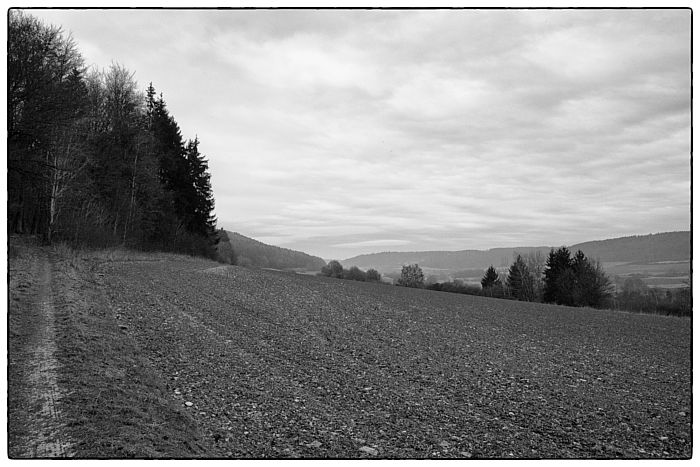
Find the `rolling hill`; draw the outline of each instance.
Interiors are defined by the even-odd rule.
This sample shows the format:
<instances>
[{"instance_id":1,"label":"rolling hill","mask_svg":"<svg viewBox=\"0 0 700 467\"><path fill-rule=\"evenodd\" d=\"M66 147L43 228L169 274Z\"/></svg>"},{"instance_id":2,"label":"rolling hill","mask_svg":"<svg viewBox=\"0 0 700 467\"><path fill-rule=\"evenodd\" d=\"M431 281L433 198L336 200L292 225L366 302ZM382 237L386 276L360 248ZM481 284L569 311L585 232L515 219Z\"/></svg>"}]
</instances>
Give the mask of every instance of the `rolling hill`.
<instances>
[{"instance_id":1,"label":"rolling hill","mask_svg":"<svg viewBox=\"0 0 700 467\"><path fill-rule=\"evenodd\" d=\"M344 267L357 266L361 268L373 267L381 272L389 272L393 270L400 270L402 265L409 264L418 264L422 267L455 271L465 269L486 268L490 265L503 266L511 263L514 252L528 253L532 251L541 251L544 255L550 251L550 247L541 247L503 248L496 248L488 250L433 251L411 252L386 252L361 255L341 261Z\"/></svg>"},{"instance_id":2,"label":"rolling hill","mask_svg":"<svg viewBox=\"0 0 700 467\"><path fill-rule=\"evenodd\" d=\"M258 241L240 234L240 233L227 231L228 238L236 257L236 263L243 266L250 266L264 268L291 270L319 271L326 263L322 258L313 256L302 252L270 245Z\"/></svg>"},{"instance_id":3,"label":"rolling hill","mask_svg":"<svg viewBox=\"0 0 700 467\"><path fill-rule=\"evenodd\" d=\"M690 257L690 251L691 239L689 231L680 231L636 236L625 237L596 241L591 241L577 244L570 247L571 251L582 250L588 257L597 258L604 262L624 262L649 263L667 261L688 261Z\"/></svg>"},{"instance_id":4,"label":"rolling hill","mask_svg":"<svg viewBox=\"0 0 700 467\"><path fill-rule=\"evenodd\" d=\"M672 277L673 285L689 275L689 268L691 239L689 230L618 238L580 243L568 246L572 253L580 249L589 257L600 260L611 275L627 276L633 274L644 276ZM383 274L394 274L401 269L402 265L415 263L421 266L425 272L442 278L455 277L477 279L489 265L504 268L511 264L515 252L526 254L537 250L546 256L552 247L534 247L497 248L485 250L399 252L386 252L361 255L341 261L344 267L374 268Z\"/></svg>"}]
</instances>

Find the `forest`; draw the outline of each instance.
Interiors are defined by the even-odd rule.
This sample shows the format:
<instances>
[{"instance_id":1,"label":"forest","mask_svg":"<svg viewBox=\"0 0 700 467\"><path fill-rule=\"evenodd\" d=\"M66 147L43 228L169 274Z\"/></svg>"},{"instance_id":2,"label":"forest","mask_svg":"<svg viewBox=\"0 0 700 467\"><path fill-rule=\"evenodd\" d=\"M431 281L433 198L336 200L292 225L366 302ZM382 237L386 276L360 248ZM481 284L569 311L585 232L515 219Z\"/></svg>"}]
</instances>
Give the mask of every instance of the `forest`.
<instances>
[{"instance_id":1,"label":"forest","mask_svg":"<svg viewBox=\"0 0 700 467\"><path fill-rule=\"evenodd\" d=\"M223 234L227 236L235 253L234 261L231 262L240 266L279 269L294 269L310 271L316 271L325 266L326 262L321 258L298 251L266 244L236 232L228 232L224 231Z\"/></svg>"},{"instance_id":2,"label":"forest","mask_svg":"<svg viewBox=\"0 0 700 467\"><path fill-rule=\"evenodd\" d=\"M199 150L199 138L185 139L162 94L158 94L152 82L145 90L139 89L133 73L115 62L105 71L87 67L75 41L58 26L49 25L19 10L10 10L8 24L8 163L8 233L38 235L46 242L62 241L75 246L101 247L118 245L147 250L173 251L215 258L217 238L214 202L207 159Z\"/></svg>"}]
</instances>

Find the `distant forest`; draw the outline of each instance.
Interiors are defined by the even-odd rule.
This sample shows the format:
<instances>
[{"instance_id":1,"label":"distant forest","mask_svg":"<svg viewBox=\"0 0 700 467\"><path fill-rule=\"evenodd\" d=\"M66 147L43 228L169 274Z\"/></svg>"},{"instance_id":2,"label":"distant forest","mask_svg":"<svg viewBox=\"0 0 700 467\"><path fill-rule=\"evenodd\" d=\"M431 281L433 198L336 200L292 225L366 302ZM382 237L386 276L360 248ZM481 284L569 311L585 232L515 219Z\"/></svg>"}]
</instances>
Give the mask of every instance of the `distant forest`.
<instances>
[{"instance_id":1,"label":"distant forest","mask_svg":"<svg viewBox=\"0 0 700 467\"><path fill-rule=\"evenodd\" d=\"M492 265L506 266L511 263L514 254L538 254L547 255L552 247L536 247L498 248L486 250L436 251L404 252L386 252L362 255L341 261L344 266L374 267L386 273L392 270L400 270L401 265L415 263L422 267L458 271L469 269L484 269ZM681 231L638 236L634 236L581 243L567 247L572 251L581 250L587 257L604 262L642 262L665 261L688 261L690 257L690 248L691 240L689 231Z\"/></svg>"},{"instance_id":2,"label":"distant forest","mask_svg":"<svg viewBox=\"0 0 700 467\"><path fill-rule=\"evenodd\" d=\"M589 256L605 262L644 262L667 261L690 261L690 251L691 239L689 231L679 231L617 238L605 240L585 242L572 246L571 250L581 250Z\"/></svg>"},{"instance_id":3,"label":"distant forest","mask_svg":"<svg viewBox=\"0 0 700 467\"><path fill-rule=\"evenodd\" d=\"M40 235L48 242L58 240L81 246L106 246L118 244L136 248L172 251L215 257L216 220L213 214L214 204L207 159L199 151L199 140L184 138L163 97L152 84L140 91L132 73L116 63L104 71L87 68L75 42L58 27L46 24L18 10L10 10L8 25L8 232Z\"/></svg>"},{"instance_id":4,"label":"distant forest","mask_svg":"<svg viewBox=\"0 0 700 467\"><path fill-rule=\"evenodd\" d=\"M226 232L229 241L236 256L236 264L243 266L248 266L277 269L303 269L309 271L320 271L327 263L321 258L309 255L305 253L289 249L268 245L235 232Z\"/></svg>"}]
</instances>

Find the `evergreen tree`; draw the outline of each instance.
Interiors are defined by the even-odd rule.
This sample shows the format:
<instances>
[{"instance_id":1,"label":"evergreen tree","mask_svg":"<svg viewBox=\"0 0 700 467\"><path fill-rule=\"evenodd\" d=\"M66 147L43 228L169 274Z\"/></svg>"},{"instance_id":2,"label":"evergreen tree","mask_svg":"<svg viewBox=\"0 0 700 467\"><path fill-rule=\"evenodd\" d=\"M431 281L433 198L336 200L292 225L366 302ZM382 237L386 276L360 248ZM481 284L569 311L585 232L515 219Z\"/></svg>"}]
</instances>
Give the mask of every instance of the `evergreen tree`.
<instances>
[{"instance_id":1,"label":"evergreen tree","mask_svg":"<svg viewBox=\"0 0 700 467\"><path fill-rule=\"evenodd\" d=\"M190 209L188 213L188 231L207 237L211 237L215 229L216 220L212 213L214 208L214 200L210 180L210 175L208 171L208 162L198 150L199 142L198 137L193 141L188 141L185 150L188 169L188 177L192 184L188 188L188 195L192 198L187 203Z\"/></svg>"},{"instance_id":2,"label":"evergreen tree","mask_svg":"<svg viewBox=\"0 0 700 467\"><path fill-rule=\"evenodd\" d=\"M169 195L161 200L163 203L158 211L163 221L157 234L167 238L169 246L178 250L211 257L215 256L215 246L218 238L215 234L216 220L213 214L214 202L207 159L199 152L199 139L184 143L179 127L169 112L162 95L157 98L154 87L151 83L146 91L146 119L152 142L152 148L158 161L160 181Z\"/></svg>"},{"instance_id":3,"label":"evergreen tree","mask_svg":"<svg viewBox=\"0 0 700 467\"><path fill-rule=\"evenodd\" d=\"M545 274L544 301L569 306L584 306L599 307L604 306L606 300L610 295L610 281L599 263L590 261L580 249L571 259L569 250L563 247L556 251L551 250L547 263Z\"/></svg>"},{"instance_id":4,"label":"evergreen tree","mask_svg":"<svg viewBox=\"0 0 700 467\"><path fill-rule=\"evenodd\" d=\"M498 283L500 283L500 279L494 267L491 265L487 270L484 275L481 281L481 285L483 290L493 287Z\"/></svg>"},{"instance_id":5,"label":"evergreen tree","mask_svg":"<svg viewBox=\"0 0 700 467\"><path fill-rule=\"evenodd\" d=\"M550 303L567 304L568 299L564 296L566 293L566 289L570 287L571 275L566 273L571 269L571 259L569 250L565 247L562 247L557 250L552 249L549 254L544 275L544 281L543 298L544 302Z\"/></svg>"},{"instance_id":6,"label":"evergreen tree","mask_svg":"<svg viewBox=\"0 0 700 467\"><path fill-rule=\"evenodd\" d=\"M581 306L600 307L604 305L606 300L611 294L611 282L603 270L599 262L590 260L579 250L574 257L572 264L572 269L574 276L574 283L572 295L572 301L575 306Z\"/></svg>"},{"instance_id":7,"label":"evergreen tree","mask_svg":"<svg viewBox=\"0 0 700 467\"><path fill-rule=\"evenodd\" d=\"M528 301L534 300L533 281L527 266L521 255L517 255L516 259L509 269L509 273L507 279L507 283L511 296L519 300Z\"/></svg>"}]
</instances>

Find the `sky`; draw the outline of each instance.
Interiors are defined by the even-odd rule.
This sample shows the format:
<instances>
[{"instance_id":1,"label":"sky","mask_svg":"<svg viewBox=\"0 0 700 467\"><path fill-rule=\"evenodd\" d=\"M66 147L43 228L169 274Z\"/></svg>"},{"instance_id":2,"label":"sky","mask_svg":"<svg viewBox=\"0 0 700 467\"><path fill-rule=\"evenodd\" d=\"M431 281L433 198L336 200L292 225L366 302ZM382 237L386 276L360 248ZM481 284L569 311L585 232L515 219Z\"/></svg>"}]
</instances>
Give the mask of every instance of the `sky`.
<instances>
[{"instance_id":1,"label":"sky","mask_svg":"<svg viewBox=\"0 0 700 467\"><path fill-rule=\"evenodd\" d=\"M117 62L133 72L142 90L152 81L187 139L200 138L200 150L209 160L218 226L272 244L332 259L382 251L456 250L522 246L558 246L605 238L690 229L690 10L357 10L34 10L30 13L71 33L87 64L102 70Z\"/></svg>"}]
</instances>

